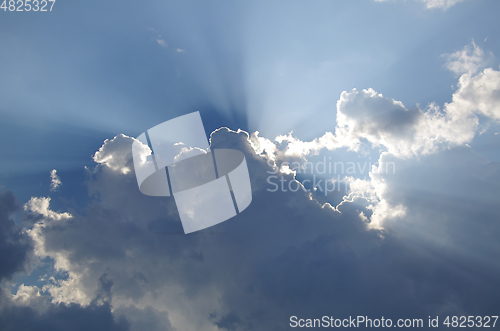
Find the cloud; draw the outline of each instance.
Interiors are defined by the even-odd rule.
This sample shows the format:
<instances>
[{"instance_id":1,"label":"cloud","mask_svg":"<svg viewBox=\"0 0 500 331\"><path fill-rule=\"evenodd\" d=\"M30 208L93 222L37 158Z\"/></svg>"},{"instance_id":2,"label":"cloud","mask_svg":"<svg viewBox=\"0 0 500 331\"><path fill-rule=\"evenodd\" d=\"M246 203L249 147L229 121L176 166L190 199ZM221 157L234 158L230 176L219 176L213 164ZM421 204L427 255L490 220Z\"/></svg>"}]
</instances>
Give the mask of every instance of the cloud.
<instances>
[{"instance_id":1,"label":"cloud","mask_svg":"<svg viewBox=\"0 0 500 331\"><path fill-rule=\"evenodd\" d=\"M62 183L59 176L58 177L56 169L53 169L50 173L51 181L50 190L52 191L56 191L57 189Z\"/></svg>"},{"instance_id":2,"label":"cloud","mask_svg":"<svg viewBox=\"0 0 500 331\"><path fill-rule=\"evenodd\" d=\"M477 74L465 73L459 78L458 89L452 96L452 102L445 104L442 110L433 103L427 106L424 110L417 108L408 110L401 102L385 97L371 89L359 91L343 92L337 104L337 121L336 138L347 142L347 146L356 150L364 138L373 145L385 147L389 153L402 157L415 157L436 152L445 148L462 145L471 141L475 135L479 124L478 113L494 121L500 120L500 113L498 103L498 93L500 86L500 71L489 68ZM460 58L456 60L462 64L453 65L454 61L448 63L455 68L466 65Z\"/></svg>"},{"instance_id":3,"label":"cloud","mask_svg":"<svg viewBox=\"0 0 500 331\"><path fill-rule=\"evenodd\" d=\"M47 220L54 221L71 218L73 216L68 213L58 213L53 211L49 209L51 199L50 197L44 198L46 197L32 197L28 203L24 206L24 210L39 214L47 218Z\"/></svg>"},{"instance_id":4,"label":"cloud","mask_svg":"<svg viewBox=\"0 0 500 331\"><path fill-rule=\"evenodd\" d=\"M0 280L9 279L15 274L13 273L25 271L25 265L32 249L31 243L28 237L23 233L18 225L13 220L14 214L20 209L12 192L8 191L9 192L0 192L0 266Z\"/></svg>"},{"instance_id":5,"label":"cloud","mask_svg":"<svg viewBox=\"0 0 500 331\"><path fill-rule=\"evenodd\" d=\"M229 262L241 259L245 250L251 265L268 255L264 246L273 251L314 238L325 230L324 226L317 227L292 216L302 209L299 204L291 210L281 208L288 205L291 199L304 202L326 215L337 215L333 209L325 210L306 195L296 196L290 193L281 197L266 191L262 184L268 168L266 161L253 153L246 133L220 130L211 137L213 146L224 147L237 147L247 153L247 159L256 185L252 185L259 196L260 206L246 214L242 213L240 219L222 223L217 231L234 235L210 235L210 230L205 234L189 236L184 235L173 203L166 204L159 199L140 195L132 172L124 172L120 169L131 161L125 158L114 158L125 161L112 167L106 162L98 163L96 169L92 170L89 184L97 199L89 205L85 216L71 214L72 218L58 217L61 213L50 211L48 199L35 199L28 205L27 210L42 217L33 227L30 233L37 231L37 245L43 248L37 250L40 258L51 257L58 270L67 274L67 278L45 286L44 290L52 296L52 301L67 304L91 305L100 289L94 285L104 272L107 280L112 280L113 305L118 313L150 306L174 322L177 329L208 329L218 323L222 326L230 322L227 318L209 319L210 314L215 312L219 317L229 314L228 303L217 303L217 292L226 295L228 280L233 278L242 285L252 279L252 274L244 275L245 264ZM298 231L292 234L282 242L265 241L258 247L252 245L261 235L259 229L288 227L291 219ZM105 142L100 150L106 155L105 151L123 151L124 138L120 136ZM325 217L321 217L317 220L323 225L335 225ZM262 208L271 214L255 218ZM185 308L190 306L195 313L192 317ZM131 325L141 322L131 319ZM239 238L235 243L233 236Z\"/></svg>"},{"instance_id":6,"label":"cloud","mask_svg":"<svg viewBox=\"0 0 500 331\"><path fill-rule=\"evenodd\" d=\"M122 134L115 136L109 144L107 144L108 140L106 140L100 149L94 154L93 159L96 163L102 164L114 170L118 170L125 174L129 172L131 168L130 165L131 165L130 160L132 153L130 146L131 142L135 139Z\"/></svg>"},{"instance_id":7,"label":"cloud","mask_svg":"<svg viewBox=\"0 0 500 331\"><path fill-rule=\"evenodd\" d=\"M435 215L447 215L454 219L465 211L454 205L440 206L425 194L415 195L410 181L416 174L412 168L396 173L401 177L397 180L375 168L369 181L351 179L349 196L335 209L317 202L313 193L267 190L266 177L275 172L273 163L266 161L275 154L265 138L223 128L211 133L211 148L235 148L245 152L252 180L253 202L244 212L232 219L193 235L184 235L173 200L140 195L133 171L124 172L122 167L133 167L129 150L133 140L122 135L106 141L100 149L95 169L88 169L88 186L93 198L83 214L72 213L70 218L50 209L50 200L39 198L28 204L27 212L35 214L31 232L38 228L37 245L44 245L37 252L40 258L50 257L66 277L46 285L43 291L53 303L45 318L59 316L52 311L68 312L73 307L96 313L110 323L109 306L113 306L112 319L116 325L125 316L131 330L149 329L154 330L249 330L286 329L290 315L312 316L333 315L343 317L360 314L372 316L425 318L430 314L493 314L499 288L493 261L477 261L472 253L486 253L488 257L498 251L496 247L486 252L480 241L491 242L500 228L493 221L495 214L484 214L487 218L474 233L478 235L489 228L492 235L487 238L468 235L466 218L459 221L461 228L455 229L453 222L439 222ZM380 230L370 229L367 218L378 214L393 218L396 225ZM37 302L36 289L19 288L17 298L25 297L21 304L28 307L27 302ZM437 235L448 234L446 249L425 235L425 228L430 227ZM385 153L381 162L397 161L414 166L414 160ZM423 173L417 181L429 184L444 176L440 172L433 177ZM413 231L404 231L401 212L412 219ZM463 240L471 249L463 251L455 246ZM294 174L276 173L281 179L292 180ZM399 106L390 100L380 99L375 102ZM466 178L468 166L456 175ZM477 195L482 184L477 184L471 193ZM473 167L480 174L482 165L477 162ZM494 172L480 181L490 182ZM392 206L405 205L404 212ZM383 128L384 119L375 122ZM440 157L440 152L427 157ZM402 188L397 183L410 185ZM491 184L492 191L499 186ZM433 221L443 225L442 230Z\"/></svg>"},{"instance_id":8,"label":"cloud","mask_svg":"<svg viewBox=\"0 0 500 331\"><path fill-rule=\"evenodd\" d=\"M476 115L480 114L497 121L500 119L500 108L499 104L500 96L500 71L488 68L475 75L467 73L463 74L459 79L458 90L454 93L453 98L451 103L444 105L452 120L461 121L465 119L472 121L476 130L478 121Z\"/></svg>"},{"instance_id":9,"label":"cloud","mask_svg":"<svg viewBox=\"0 0 500 331\"><path fill-rule=\"evenodd\" d=\"M26 234L34 241L34 255L53 270L41 290L31 284L20 286L15 295L5 295L0 323L10 325L24 311L28 321L44 325L54 318L69 321L65 316L87 316L88 324L100 320L109 328L165 330L250 330L287 329L289 316L297 315L309 318L334 315L343 318L352 315L423 318L432 315L494 315L500 295L500 271L495 263L500 248L496 239L500 233L497 205L499 165L480 158L462 142L473 140L477 126L465 122L483 114L495 121L497 112L495 95L498 71L486 69L472 74L464 73L451 102L440 109L436 106L408 109L400 102L369 89L345 91L337 102L337 130L310 142L303 142L291 135L277 137L274 141L255 134L221 128L211 133L211 148L235 148L245 153L252 183L253 202L246 210L230 220L190 235L184 235L173 199L145 196L140 193L134 175L131 148L134 138L121 134L105 141L94 156L95 166L86 170L90 202L71 212L51 210L50 198L34 197L26 204L23 214ZM284 181L294 181L298 175L282 163L290 160L309 161L325 152L359 151L372 146L380 146L378 164L373 165L367 178L349 177L344 179L349 188L336 206L320 202L317 192L270 190L267 180L271 174ZM391 161L397 165L397 173L383 171ZM10 239L17 231L7 231Z\"/></svg>"},{"instance_id":10,"label":"cloud","mask_svg":"<svg viewBox=\"0 0 500 331\"><path fill-rule=\"evenodd\" d=\"M345 147L358 152L366 141L372 146L385 148L389 153L403 157L411 157L436 152L442 143L457 144L472 139L474 126L463 133L458 131L451 133L454 123L432 103L425 112L418 108L408 109L399 101L386 97L370 88L359 91L355 89L342 92L340 98L337 102L337 125L334 133L328 132L310 142L304 142L290 135L276 137L275 141L283 152L274 151L276 155L284 155L300 157L318 154L322 149L333 150Z\"/></svg>"},{"instance_id":11,"label":"cloud","mask_svg":"<svg viewBox=\"0 0 500 331\"><path fill-rule=\"evenodd\" d=\"M426 7L426 8L430 9L437 8L447 9L459 3L465 1L463 0L419 0L424 3L425 3Z\"/></svg>"},{"instance_id":12,"label":"cloud","mask_svg":"<svg viewBox=\"0 0 500 331\"><path fill-rule=\"evenodd\" d=\"M0 288L0 328L7 331L12 330L101 330L129 330L128 325L125 319L115 320L108 304L98 306L94 304L84 307L77 304L63 305L46 304L47 295L41 295L38 286L26 286L22 284L14 295L7 292L5 288ZM14 273L27 271L25 265L30 257L33 248L29 237L12 220L13 214L20 211L13 194L9 192L0 193L0 265L0 280L11 279ZM55 212L48 210L48 201L33 198L30 204L34 209L40 212L42 216L49 220L57 219Z\"/></svg>"},{"instance_id":13,"label":"cloud","mask_svg":"<svg viewBox=\"0 0 500 331\"><path fill-rule=\"evenodd\" d=\"M119 308L113 311L114 315L120 318L125 319L130 322L130 331L141 331L145 330L152 331L165 331L174 330L168 318L168 314L163 311L158 310L151 306L147 306L143 309L138 309L132 305L131 306Z\"/></svg>"},{"instance_id":14,"label":"cloud","mask_svg":"<svg viewBox=\"0 0 500 331\"><path fill-rule=\"evenodd\" d=\"M100 305L93 304L86 306L82 306L78 304L51 304L41 300L24 300L21 305L18 299L20 291L24 291L24 299L35 296L35 297L47 299L40 295L38 288L34 287L27 287L23 285L18 291L13 300L4 292L0 292L0 299L4 304L0 311L0 325L2 329L7 331L22 330L52 331L79 330L95 330L118 331L126 331L130 330L130 326L125 318L115 318L111 311L111 307L108 303Z\"/></svg>"},{"instance_id":15,"label":"cloud","mask_svg":"<svg viewBox=\"0 0 500 331\"><path fill-rule=\"evenodd\" d=\"M467 73L471 74L475 74L481 68L485 66L485 62L484 53L482 49L476 45L474 41L469 45L465 46L462 50L457 51L451 54L446 54L442 55L447 59L447 68L451 71L456 73L460 75Z\"/></svg>"},{"instance_id":16,"label":"cloud","mask_svg":"<svg viewBox=\"0 0 500 331\"><path fill-rule=\"evenodd\" d=\"M252 147L256 154L263 156L267 156L266 157L274 160L275 154L277 151L277 147L274 142L264 137L260 137L259 135L259 131L256 131L250 135L250 142Z\"/></svg>"},{"instance_id":17,"label":"cloud","mask_svg":"<svg viewBox=\"0 0 500 331\"><path fill-rule=\"evenodd\" d=\"M337 137L342 137L350 148L357 149L361 139L366 139L375 146L385 146L389 152L402 155L408 155L421 148L414 143L417 134L418 126L422 120L423 114L419 109L415 109L409 110L400 102L390 98L386 98L372 89L358 91L354 89L350 92L343 91L337 103Z\"/></svg>"},{"instance_id":18,"label":"cloud","mask_svg":"<svg viewBox=\"0 0 500 331\"><path fill-rule=\"evenodd\" d=\"M341 147L346 147L358 151L364 139L376 147L383 146L389 153L402 157L414 157L436 152L442 149L465 144L472 140L478 128L479 120L477 115L482 115L497 122L500 118L499 96L500 86L500 71L489 68L479 71L485 63L483 51L472 42L462 50L446 56L448 68L456 73L462 73L458 82L458 90L453 93L452 102L444 104L443 109L432 103L422 110L418 107L407 109L402 102L384 96L371 89L344 91L337 102L337 126L334 134L328 133L310 142L303 142L289 135L276 137L277 144L285 144L286 154L299 156L318 153L321 149L335 150Z\"/></svg>"},{"instance_id":19,"label":"cloud","mask_svg":"<svg viewBox=\"0 0 500 331\"><path fill-rule=\"evenodd\" d=\"M46 313L42 314L38 314L29 307L10 307L5 309L0 312L0 324L5 331L24 330L56 331L77 330L96 330L115 331L130 330L126 320L115 321L109 307L103 306L96 307L92 306L82 307L76 304L58 305L53 307Z\"/></svg>"},{"instance_id":20,"label":"cloud","mask_svg":"<svg viewBox=\"0 0 500 331\"><path fill-rule=\"evenodd\" d=\"M160 46L164 48L168 48L168 45L166 41L160 38L159 38L157 39L156 40L156 41Z\"/></svg>"},{"instance_id":21,"label":"cloud","mask_svg":"<svg viewBox=\"0 0 500 331\"><path fill-rule=\"evenodd\" d=\"M374 147L380 149L379 166L370 170L369 179L346 178L350 191L342 200L351 202L358 198L364 198L369 204L371 226L381 227L384 220L405 215L405 206L400 204L392 205L383 197L387 185L379 179L386 160L394 156L401 159L412 158L416 159L470 143L479 129L480 119L487 122L498 122L500 118L500 71L489 68L483 69L486 62L483 50L473 42L461 50L451 54L445 54L448 69L461 75L458 81L458 89L453 93L451 102L444 104L442 108L433 103L422 109L418 106L409 109L401 102L392 98L386 97L372 89L344 91L337 102L337 121L335 130L311 141L302 141L291 134L278 136L273 141L259 136L257 132L251 136L252 146L258 154L269 158L280 168L283 162L300 161L304 163L312 157L325 151L337 151L345 148L360 153L366 152Z\"/></svg>"},{"instance_id":22,"label":"cloud","mask_svg":"<svg viewBox=\"0 0 500 331\"><path fill-rule=\"evenodd\" d=\"M425 4L426 9L432 9L439 8L444 10L448 9L457 4L464 1L465 0L417 0ZM386 2L390 0L388 0L374 0L377 2Z\"/></svg>"}]
</instances>

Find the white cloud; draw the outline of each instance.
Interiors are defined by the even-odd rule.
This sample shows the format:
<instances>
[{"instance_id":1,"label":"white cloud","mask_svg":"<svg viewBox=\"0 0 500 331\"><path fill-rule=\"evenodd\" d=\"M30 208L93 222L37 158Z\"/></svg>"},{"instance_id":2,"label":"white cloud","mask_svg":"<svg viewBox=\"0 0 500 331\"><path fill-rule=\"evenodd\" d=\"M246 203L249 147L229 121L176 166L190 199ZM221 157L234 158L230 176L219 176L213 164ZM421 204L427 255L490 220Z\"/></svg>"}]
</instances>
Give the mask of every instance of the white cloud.
<instances>
[{"instance_id":1,"label":"white cloud","mask_svg":"<svg viewBox=\"0 0 500 331\"><path fill-rule=\"evenodd\" d=\"M340 140L338 136L334 136L331 132L326 132L322 137L314 139L313 141L307 142L302 141L292 136L292 134L284 135L280 135L275 138L275 141L279 144L286 143L286 149L284 153L285 156L295 156L300 157L311 154L315 154L322 149L333 150L344 146L341 138Z\"/></svg>"},{"instance_id":2,"label":"white cloud","mask_svg":"<svg viewBox=\"0 0 500 331\"><path fill-rule=\"evenodd\" d=\"M399 101L384 96L371 89L343 91L337 103L337 126L334 134L328 132L322 137L306 143L289 135L276 137L277 146L285 143L285 154L303 156L316 153L322 149L333 150L344 146L357 151L364 139L374 146L382 146L390 153L399 157L414 157L436 152L440 149L465 144L472 140L476 132L479 121L477 115L481 114L492 120L500 120L500 71L489 68L477 72L484 64L484 52L473 42L462 50L447 56L447 67L457 73L462 73L459 79L458 90L453 93L452 102L445 104L442 109L433 103L429 104L425 109L416 108L408 109Z\"/></svg>"},{"instance_id":3,"label":"white cloud","mask_svg":"<svg viewBox=\"0 0 500 331\"><path fill-rule=\"evenodd\" d=\"M251 143L251 145L257 155L266 156L270 159L274 161L277 152L277 148L275 144L270 140L264 137L260 137L259 135L259 131L255 131L255 132L251 134L249 138Z\"/></svg>"},{"instance_id":4,"label":"white cloud","mask_svg":"<svg viewBox=\"0 0 500 331\"><path fill-rule=\"evenodd\" d=\"M276 145L282 149L285 156L295 156L300 157L317 154L323 149L331 150L346 147L354 151L359 151L363 141L369 142L372 146L385 148L388 152L401 157L412 157L435 152L442 142L460 143L471 138L469 132L466 139L459 139L462 134L449 134L451 121L434 105L430 105L425 112L418 108L408 109L399 101L385 97L372 89L367 89L360 91L354 89L349 92L343 91L337 103L337 125L334 133L328 132L321 137L308 142L300 140L290 135L275 137ZM274 153L280 155L279 151Z\"/></svg>"},{"instance_id":5,"label":"white cloud","mask_svg":"<svg viewBox=\"0 0 500 331\"><path fill-rule=\"evenodd\" d=\"M484 53L482 49L476 45L474 41L469 45L465 46L462 50L457 51L451 54L446 54L442 55L447 59L447 68L452 71L460 75L467 73L471 74L475 74L480 68L484 67L485 63Z\"/></svg>"},{"instance_id":6,"label":"white cloud","mask_svg":"<svg viewBox=\"0 0 500 331\"><path fill-rule=\"evenodd\" d=\"M203 149L196 147L188 147L186 146L182 143L177 143L173 145L177 147L180 149L177 153L178 153L174 158L175 161L178 162L185 159L199 155L208 153L207 152L207 151Z\"/></svg>"},{"instance_id":7,"label":"white cloud","mask_svg":"<svg viewBox=\"0 0 500 331\"><path fill-rule=\"evenodd\" d=\"M50 173L51 181L50 190L52 191L56 191L57 189L62 183L59 176L58 177L56 169L53 169Z\"/></svg>"},{"instance_id":8,"label":"white cloud","mask_svg":"<svg viewBox=\"0 0 500 331\"><path fill-rule=\"evenodd\" d=\"M457 4L464 1L465 0L417 0L425 4L426 9L432 9L439 8L444 10L448 9ZM391 0L389 0L375 0L375 2L387 2ZM397 0L392 0L395 1Z\"/></svg>"},{"instance_id":9,"label":"white cloud","mask_svg":"<svg viewBox=\"0 0 500 331\"><path fill-rule=\"evenodd\" d=\"M32 197L29 202L24 205L24 210L30 214L43 217L30 228L25 231L32 240L34 244L34 251L35 255L42 259L46 257L50 257L54 259L54 264L56 269L65 270L69 267L69 262L67 253L63 251L52 252L47 247L44 232L49 228L56 226L62 226L66 220L73 219L73 215L67 212L61 213L56 212L50 209L51 197Z\"/></svg>"},{"instance_id":10,"label":"white cloud","mask_svg":"<svg viewBox=\"0 0 500 331\"><path fill-rule=\"evenodd\" d=\"M500 71L489 68L480 71L486 63L483 50L473 42L454 54L447 54L447 67L452 71L459 74L458 89L452 94L452 101L441 108L433 103L422 109L418 107L407 109L402 102L386 97L372 89L344 91L337 102L337 125L334 133L328 132L324 135L311 141L302 141L291 134L276 137L274 141L261 137L257 133L250 135L257 154L268 157L278 164L291 159L298 158L304 161L310 156L319 154L322 150L334 150L344 147L357 152L368 142L371 146L380 147L379 170L384 163L384 156L394 156L398 158L418 158L458 146L464 146L472 140L478 131L480 114L490 121L500 121ZM345 197L345 201L352 201L357 198L362 198L372 204L368 208L374 212L371 218L372 226L381 227L384 219L403 216L405 207L401 205L391 205L384 197L385 184L379 179L382 172L375 168L370 173L370 179L362 181L355 179L349 180L351 192Z\"/></svg>"},{"instance_id":11,"label":"white cloud","mask_svg":"<svg viewBox=\"0 0 500 331\"><path fill-rule=\"evenodd\" d=\"M85 268L78 268L72 265L66 252L52 252L54 253L47 255L55 259L54 267L59 271L66 272L68 276L67 279L52 280L52 282L43 286L43 292L50 294L50 298L51 302L56 304L61 303L77 303L83 305L88 305L90 304L94 294L91 290L87 290L81 283L85 275Z\"/></svg>"},{"instance_id":12,"label":"white cloud","mask_svg":"<svg viewBox=\"0 0 500 331\"><path fill-rule=\"evenodd\" d=\"M496 120L500 120L500 71L488 68L476 75L472 75L468 73L464 74L460 77L458 87L460 88L455 92L451 103L445 105L446 111L451 116L458 119L466 117L475 121L474 114L481 114L489 118Z\"/></svg>"},{"instance_id":13,"label":"white cloud","mask_svg":"<svg viewBox=\"0 0 500 331\"><path fill-rule=\"evenodd\" d=\"M104 165L115 171L119 171L123 174L127 174L131 170L131 165L130 161L132 153L130 146L134 139L123 134L120 134L110 140L106 139L100 149L94 154L93 159L96 163ZM140 146L143 146L142 142ZM146 149L145 145L144 149Z\"/></svg>"},{"instance_id":14,"label":"white cloud","mask_svg":"<svg viewBox=\"0 0 500 331\"><path fill-rule=\"evenodd\" d=\"M380 156L378 167L373 166L368 179L347 177L343 180L349 184L349 189L348 194L343 197L342 202L335 208L339 209L347 203L356 203L358 199L366 200L366 209L371 212L366 215L362 210L362 218L369 221L369 227L373 229L384 229L387 220L400 219L406 215L406 207L402 204L394 204L389 201L387 197L387 192L389 189L389 185L386 181L386 178L390 178L387 174L386 168L387 158L390 154L386 152Z\"/></svg>"},{"instance_id":15,"label":"white cloud","mask_svg":"<svg viewBox=\"0 0 500 331\"><path fill-rule=\"evenodd\" d=\"M156 41L160 46L164 48L168 48L168 45L166 41L160 38L159 38L157 39L156 40Z\"/></svg>"},{"instance_id":16,"label":"white cloud","mask_svg":"<svg viewBox=\"0 0 500 331\"><path fill-rule=\"evenodd\" d=\"M425 3L426 7L426 8L431 9L436 8L447 9L459 3L465 1L463 0L419 0L424 3Z\"/></svg>"},{"instance_id":17,"label":"white cloud","mask_svg":"<svg viewBox=\"0 0 500 331\"><path fill-rule=\"evenodd\" d=\"M66 212L62 213L58 213L54 211L50 210L50 205L51 197L32 197L29 202L25 204L24 209L26 211L41 215L45 217L50 220L57 221L73 217L72 215Z\"/></svg>"},{"instance_id":18,"label":"white cloud","mask_svg":"<svg viewBox=\"0 0 500 331\"><path fill-rule=\"evenodd\" d=\"M345 144L352 149L357 150L362 138L366 139L375 146L383 146L387 148L389 152L404 156L408 156L416 152L421 146L415 146L414 141L418 124L422 121L422 112L418 109L409 110L399 101L385 97L372 89L358 91L354 89L350 92L343 91L337 103L337 120L336 137L340 137Z\"/></svg>"},{"instance_id":19,"label":"white cloud","mask_svg":"<svg viewBox=\"0 0 500 331\"><path fill-rule=\"evenodd\" d=\"M36 286L28 286L21 284L18 288L15 294L12 295L12 299L15 304L21 306L26 306L28 305L34 307L43 308L46 298L40 294L40 289Z\"/></svg>"}]
</instances>

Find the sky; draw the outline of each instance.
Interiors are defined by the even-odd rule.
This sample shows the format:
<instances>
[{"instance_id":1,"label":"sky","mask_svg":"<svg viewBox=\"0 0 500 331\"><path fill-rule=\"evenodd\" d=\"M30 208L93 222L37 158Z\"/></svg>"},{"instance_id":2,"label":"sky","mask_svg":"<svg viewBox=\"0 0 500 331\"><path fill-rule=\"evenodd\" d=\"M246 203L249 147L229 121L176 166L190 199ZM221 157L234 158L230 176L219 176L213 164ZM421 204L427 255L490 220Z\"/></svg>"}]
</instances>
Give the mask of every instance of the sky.
<instances>
[{"instance_id":1,"label":"sky","mask_svg":"<svg viewBox=\"0 0 500 331\"><path fill-rule=\"evenodd\" d=\"M495 0L219 1L56 1L49 12L0 10L0 131L4 137L0 146L0 330L277 330L297 329L292 320L365 316L374 319L423 319L423 329L449 329L444 323L447 316L499 316L500 301L500 209L500 45L499 2ZM199 111L211 149L236 148L246 156L253 198L249 207L231 219L201 231L185 235L174 198L146 196L140 192L135 175L132 146L140 134L165 121ZM439 317L438 327L429 327L428 319Z\"/></svg>"}]
</instances>

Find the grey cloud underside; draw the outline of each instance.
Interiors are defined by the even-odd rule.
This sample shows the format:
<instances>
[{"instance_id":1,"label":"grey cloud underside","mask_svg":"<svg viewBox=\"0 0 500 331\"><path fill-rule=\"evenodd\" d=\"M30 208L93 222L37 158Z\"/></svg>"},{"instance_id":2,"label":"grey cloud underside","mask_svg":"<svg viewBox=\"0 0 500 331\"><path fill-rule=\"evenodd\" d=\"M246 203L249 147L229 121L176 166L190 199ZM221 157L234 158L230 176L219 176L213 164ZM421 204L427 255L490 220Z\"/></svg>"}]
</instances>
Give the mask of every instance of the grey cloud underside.
<instances>
[{"instance_id":1,"label":"grey cloud underside","mask_svg":"<svg viewBox=\"0 0 500 331\"><path fill-rule=\"evenodd\" d=\"M245 134L222 129L212 133L212 147L242 150L248 162L254 198L248 209L233 219L191 235L184 234L172 199L143 196L139 191L132 171L124 173L101 163L91 172L88 187L94 198L86 213L43 229L44 247L49 256L64 253L69 262L69 272L82 277L76 286L90 298L96 298L98 279L112 281L109 292L116 316L123 316L129 320L132 330L139 330L147 323L149 314L157 317L150 327L170 329L176 326L171 320L181 312L189 315L189 326L177 321L177 329L205 329L209 326L225 330L286 330L290 316L320 317L324 314L342 317L358 314L396 318L407 317L423 318L438 314L481 315L495 314L500 302L499 270L492 258L499 250L498 245L488 245L499 232L498 213L482 188L487 183L488 192L498 190L500 182L490 180L498 173L498 165L472 161L473 157L459 153L458 164L470 160L454 174L467 178L468 191L462 194L473 210L459 200L443 196L454 190L452 176L446 180L439 172L434 177L421 173L420 183L446 189L438 196L412 189L415 171L407 166L398 181L387 178L393 184L387 196L395 202L411 200L410 221L383 231L369 230L367 224L359 215L360 210L368 213L366 200L356 199L339 207L341 213L312 199L304 192L268 192L265 180L269 169L265 158L255 155ZM132 138L118 135L108 147L121 146L125 150L131 146ZM435 160L436 168L454 162L438 155ZM446 245L425 234L428 229L435 236L446 236ZM109 303L100 296L105 305L90 308L95 302L81 309L99 310ZM130 155L119 166L133 167ZM479 179L470 174L470 169L482 174ZM403 226L414 227L414 237ZM150 306L139 311L134 305ZM445 214L448 221L440 222Z\"/></svg>"},{"instance_id":2,"label":"grey cloud underside","mask_svg":"<svg viewBox=\"0 0 500 331\"><path fill-rule=\"evenodd\" d=\"M26 304L20 305L15 303L7 294L4 289L0 289L0 325L2 330L9 331L15 331L19 330L34 331L95 330L118 331L126 331L130 330L130 325L124 317L115 317L111 311L111 307L109 303L112 282L107 280L104 274L99 280L99 289L94 300L90 305L84 306L76 303L64 304L52 304L45 300L34 300Z\"/></svg>"},{"instance_id":3,"label":"grey cloud underside","mask_svg":"<svg viewBox=\"0 0 500 331\"><path fill-rule=\"evenodd\" d=\"M108 304L98 306L92 305L83 307L78 304L69 304L51 305L42 313L28 306L17 306L11 304L0 310L0 326L3 331L15 331L19 330L28 331L65 331L69 330L84 331L92 330L105 331L126 331L130 330L130 326L124 318L119 319L115 319ZM0 296L6 296L3 292Z\"/></svg>"},{"instance_id":4,"label":"grey cloud underside","mask_svg":"<svg viewBox=\"0 0 500 331\"><path fill-rule=\"evenodd\" d=\"M125 319L115 321L110 309L109 305L97 306L89 306L83 307L77 304L72 304L68 305L60 305L52 307L49 311L42 314L39 314L30 307L21 307L13 306L3 309L0 313L0 323L2 330L9 331L21 330L32 331L64 331L68 330L83 331L93 330L112 331L123 331L130 330L129 325Z\"/></svg>"},{"instance_id":5,"label":"grey cloud underside","mask_svg":"<svg viewBox=\"0 0 500 331\"><path fill-rule=\"evenodd\" d=\"M2 192L0 195L0 280L9 278L16 272L24 271L24 266L28 255L31 250L30 242L26 235L22 234L20 227L16 225L12 218L14 212L19 211L19 207L12 192Z\"/></svg>"},{"instance_id":6,"label":"grey cloud underside","mask_svg":"<svg viewBox=\"0 0 500 331\"><path fill-rule=\"evenodd\" d=\"M93 299L89 305L81 305L77 303L62 303L56 304L50 303L50 298L45 294L30 301L20 304L11 298L4 290L0 288L0 326L2 330L9 331L53 331L80 330L127 331L132 330L167 331L172 329L166 314L158 311L151 307L140 309L136 307L126 307L118 309L113 312L111 304L112 298L111 289L113 285L113 281L107 278L105 273L98 280L98 288ZM132 322L128 321L132 316Z\"/></svg>"}]
</instances>

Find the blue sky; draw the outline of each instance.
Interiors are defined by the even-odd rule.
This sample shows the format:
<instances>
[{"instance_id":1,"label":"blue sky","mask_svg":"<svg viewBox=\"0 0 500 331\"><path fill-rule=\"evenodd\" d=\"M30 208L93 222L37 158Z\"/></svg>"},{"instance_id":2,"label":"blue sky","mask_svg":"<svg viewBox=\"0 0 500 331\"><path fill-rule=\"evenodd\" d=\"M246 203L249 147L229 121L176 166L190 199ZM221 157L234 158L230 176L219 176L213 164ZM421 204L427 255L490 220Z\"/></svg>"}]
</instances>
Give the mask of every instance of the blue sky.
<instances>
[{"instance_id":1,"label":"blue sky","mask_svg":"<svg viewBox=\"0 0 500 331\"><path fill-rule=\"evenodd\" d=\"M0 10L0 130L5 138L0 146L0 254L1 266L0 323L9 330L54 329L56 319L63 319L62 329L75 328L80 318L103 330L288 330L290 315L312 318L335 314L340 318L358 315L425 318L430 315L498 315L499 243L499 133L500 45L499 2L494 0L238 1L99 1L73 2L57 0L51 12L12 12ZM252 180L253 202L245 212L198 235L164 235L182 231L175 203L167 198L153 198L140 195L133 170L125 174L116 169L132 169L131 138L162 122L199 110L213 147L230 147L244 151ZM334 193L269 191L269 175L307 187L314 174L293 173L292 162L317 164L325 160L374 164L354 173L316 174L319 180L340 179L342 188ZM51 170L63 184L51 189ZM381 171L388 164L394 164L395 174Z\"/></svg>"}]
</instances>

